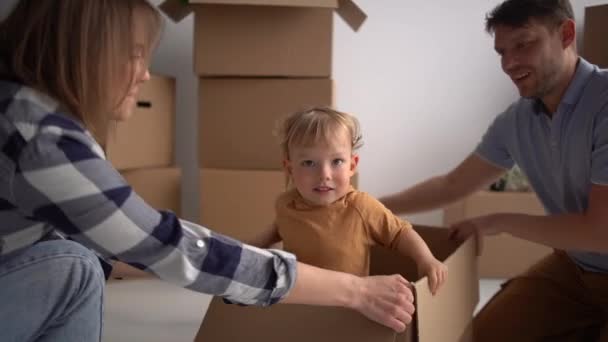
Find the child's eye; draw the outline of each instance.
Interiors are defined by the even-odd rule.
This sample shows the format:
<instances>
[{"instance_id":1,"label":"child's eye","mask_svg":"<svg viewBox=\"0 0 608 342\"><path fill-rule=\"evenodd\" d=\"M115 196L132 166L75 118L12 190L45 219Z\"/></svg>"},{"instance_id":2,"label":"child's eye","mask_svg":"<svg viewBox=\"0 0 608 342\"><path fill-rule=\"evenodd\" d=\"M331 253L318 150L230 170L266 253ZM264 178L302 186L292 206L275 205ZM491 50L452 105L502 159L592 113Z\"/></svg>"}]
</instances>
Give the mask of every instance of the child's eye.
<instances>
[{"instance_id":1,"label":"child's eye","mask_svg":"<svg viewBox=\"0 0 608 342\"><path fill-rule=\"evenodd\" d=\"M304 167L312 167L316 164L311 160L305 160L301 162L300 165Z\"/></svg>"},{"instance_id":2,"label":"child's eye","mask_svg":"<svg viewBox=\"0 0 608 342\"><path fill-rule=\"evenodd\" d=\"M332 162L332 164L335 166L337 166L341 165L345 162L344 159L343 159L337 158L339 159L334 159Z\"/></svg>"}]
</instances>

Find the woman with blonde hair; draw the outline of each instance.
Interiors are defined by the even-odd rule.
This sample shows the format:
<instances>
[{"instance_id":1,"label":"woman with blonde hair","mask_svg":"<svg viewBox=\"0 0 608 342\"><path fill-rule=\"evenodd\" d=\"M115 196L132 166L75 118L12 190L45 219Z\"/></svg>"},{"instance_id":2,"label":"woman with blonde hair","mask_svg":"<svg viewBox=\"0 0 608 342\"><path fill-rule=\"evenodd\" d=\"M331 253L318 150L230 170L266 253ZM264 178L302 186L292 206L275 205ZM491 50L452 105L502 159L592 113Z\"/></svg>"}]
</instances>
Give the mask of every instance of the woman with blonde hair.
<instances>
[{"instance_id":1,"label":"woman with blonde hair","mask_svg":"<svg viewBox=\"0 0 608 342\"><path fill-rule=\"evenodd\" d=\"M3 0L0 6L0 167L0 323L3 341L97 341L101 339L104 269L100 260L120 260L153 274L163 280L197 291L220 296L234 302L251 305L270 305L278 302L349 307L397 331L405 330L413 312L413 297L405 279L399 276L361 277L320 269L297 262L293 254L249 246L177 217L171 212L154 210L135 194L105 157L103 147L111 122L129 119L139 86L149 78L148 59L159 38L162 19L156 9L145 0Z\"/></svg>"}]
</instances>

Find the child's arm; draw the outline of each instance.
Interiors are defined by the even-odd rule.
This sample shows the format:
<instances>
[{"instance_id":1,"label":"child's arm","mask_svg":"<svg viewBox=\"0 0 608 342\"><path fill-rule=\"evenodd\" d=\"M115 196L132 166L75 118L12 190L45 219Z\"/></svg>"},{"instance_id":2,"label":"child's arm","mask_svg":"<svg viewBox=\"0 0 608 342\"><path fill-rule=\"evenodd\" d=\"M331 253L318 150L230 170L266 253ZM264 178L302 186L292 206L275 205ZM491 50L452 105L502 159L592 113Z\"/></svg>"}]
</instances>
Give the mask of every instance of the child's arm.
<instances>
[{"instance_id":1,"label":"child's arm","mask_svg":"<svg viewBox=\"0 0 608 342\"><path fill-rule=\"evenodd\" d=\"M272 245L281 241L280 235L278 233L277 227L275 223L269 225L265 230L255 236L255 237L245 243L255 246L259 248L270 248Z\"/></svg>"},{"instance_id":2,"label":"child's arm","mask_svg":"<svg viewBox=\"0 0 608 342\"><path fill-rule=\"evenodd\" d=\"M396 246L400 254L412 257L415 261L417 265L419 274L427 276L431 292L434 296L437 291L443 284L447 277L447 266L435 258L426 243L414 229L410 228L405 230L400 236Z\"/></svg>"}]
</instances>

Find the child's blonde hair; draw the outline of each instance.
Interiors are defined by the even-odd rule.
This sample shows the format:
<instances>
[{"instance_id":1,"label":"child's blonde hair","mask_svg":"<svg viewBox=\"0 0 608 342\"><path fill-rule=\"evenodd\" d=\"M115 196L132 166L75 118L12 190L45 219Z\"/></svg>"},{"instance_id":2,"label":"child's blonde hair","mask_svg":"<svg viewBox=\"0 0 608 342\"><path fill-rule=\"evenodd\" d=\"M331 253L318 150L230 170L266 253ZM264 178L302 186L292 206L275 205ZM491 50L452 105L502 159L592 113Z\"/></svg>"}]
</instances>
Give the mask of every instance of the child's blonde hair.
<instances>
[{"instance_id":1,"label":"child's blonde hair","mask_svg":"<svg viewBox=\"0 0 608 342\"><path fill-rule=\"evenodd\" d=\"M313 107L306 110L293 113L289 115L279 124L278 133L283 154L286 159L289 159L289 149L293 146L309 146L315 144L328 142L341 129L346 129L351 138L351 145L353 152L363 145L360 127L358 120L352 115L335 110L329 107Z\"/></svg>"}]
</instances>

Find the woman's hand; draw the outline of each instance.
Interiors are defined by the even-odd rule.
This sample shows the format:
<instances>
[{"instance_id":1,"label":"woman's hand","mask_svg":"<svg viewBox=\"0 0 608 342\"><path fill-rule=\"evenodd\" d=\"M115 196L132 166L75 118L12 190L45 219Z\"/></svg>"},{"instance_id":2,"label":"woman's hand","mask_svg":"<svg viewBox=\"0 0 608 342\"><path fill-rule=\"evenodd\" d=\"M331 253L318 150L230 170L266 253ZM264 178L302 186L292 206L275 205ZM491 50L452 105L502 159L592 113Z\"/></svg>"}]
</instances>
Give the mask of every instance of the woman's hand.
<instances>
[{"instance_id":1,"label":"woman's hand","mask_svg":"<svg viewBox=\"0 0 608 342\"><path fill-rule=\"evenodd\" d=\"M415 310L414 305L414 297L409 283L406 279L399 275L392 275L388 276L374 276L358 278L359 285L358 286L360 293L354 297L353 308L361 313L369 319L384 325L398 332L403 332L411 321Z\"/></svg>"}]
</instances>

